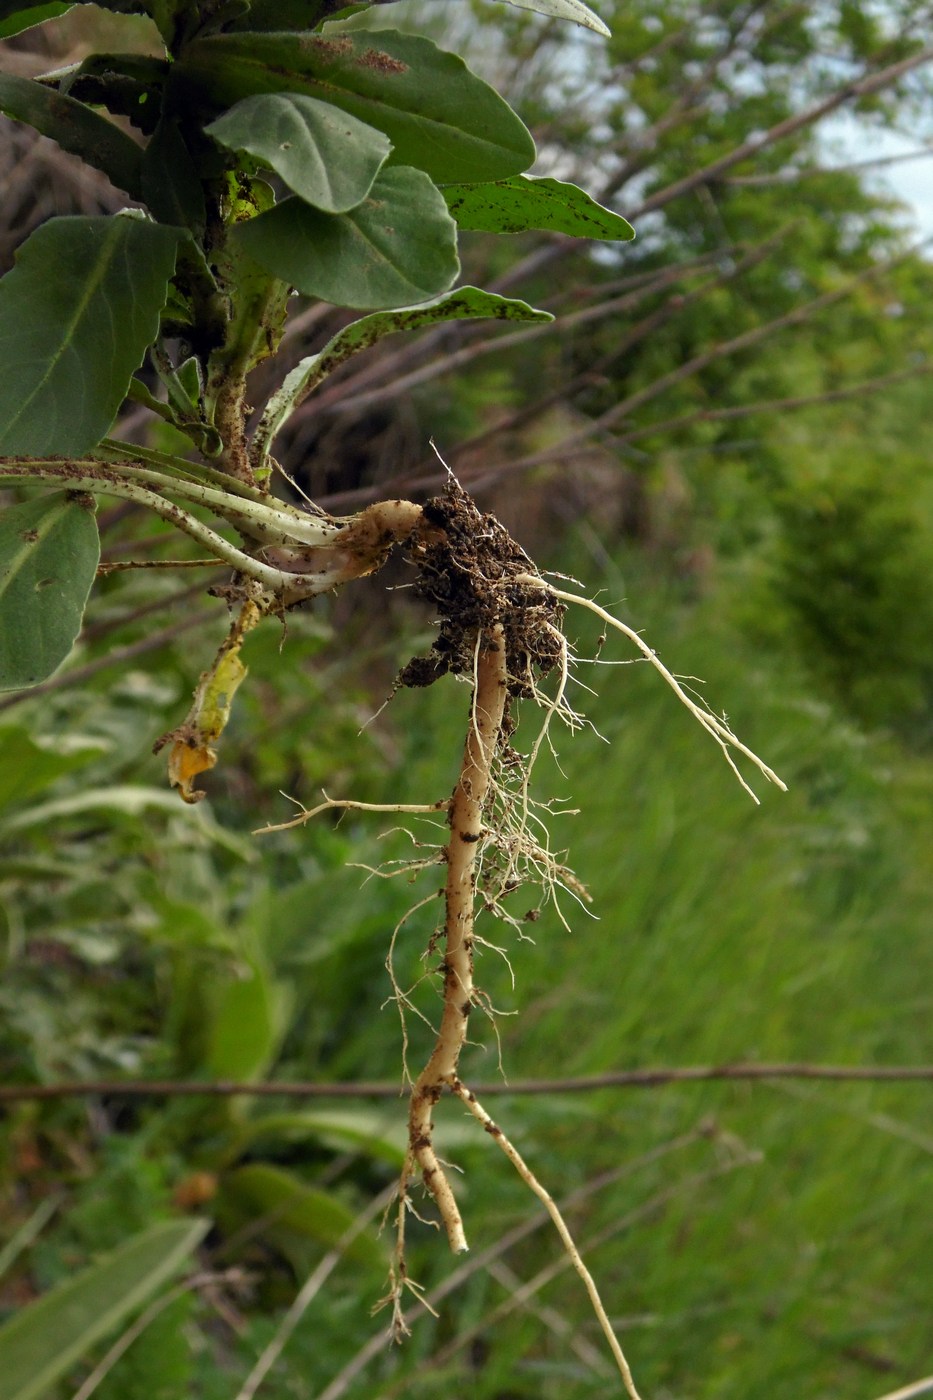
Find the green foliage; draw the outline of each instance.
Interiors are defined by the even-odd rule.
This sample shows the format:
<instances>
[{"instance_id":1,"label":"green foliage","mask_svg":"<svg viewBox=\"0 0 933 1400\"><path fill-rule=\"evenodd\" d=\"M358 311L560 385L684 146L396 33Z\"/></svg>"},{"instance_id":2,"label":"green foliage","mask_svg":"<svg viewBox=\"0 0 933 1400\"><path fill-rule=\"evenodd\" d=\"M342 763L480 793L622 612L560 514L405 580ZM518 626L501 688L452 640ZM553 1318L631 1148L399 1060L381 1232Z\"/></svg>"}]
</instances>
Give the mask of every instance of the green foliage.
<instances>
[{"instance_id":1,"label":"green foliage","mask_svg":"<svg viewBox=\"0 0 933 1400\"><path fill-rule=\"evenodd\" d=\"M26 29L58 17L65 13L71 8L69 4L56 2L28 7L22 5L21 0L7 0L0 8L0 38L5 39L13 36Z\"/></svg>"},{"instance_id":2,"label":"green foliage","mask_svg":"<svg viewBox=\"0 0 933 1400\"><path fill-rule=\"evenodd\" d=\"M296 197L285 201L238 228L236 240L266 271L313 297L351 307L396 307L437 296L451 286L459 271L455 226L442 195L423 172L409 167L393 167L377 177L369 195L346 214L325 214Z\"/></svg>"},{"instance_id":3,"label":"green foliage","mask_svg":"<svg viewBox=\"0 0 933 1400\"><path fill-rule=\"evenodd\" d=\"M186 47L172 76L168 100L229 108L243 99L257 94L290 93L318 98L384 133L392 143L392 162L417 167L436 180L489 180L519 173L534 160L534 144L523 123L493 89L469 71L463 60L420 37L381 29L377 47L371 35L337 31L321 37L278 34L223 34L197 40Z\"/></svg>"},{"instance_id":4,"label":"green foliage","mask_svg":"<svg viewBox=\"0 0 933 1400\"><path fill-rule=\"evenodd\" d=\"M12 75L0 75L0 108L6 115L27 123L56 142L60 147L102 170L115 185L135 197L141 193L140 177L142 158L138 145L116 125L84 104L35 82Z\"/></svg>"},{"instance_id":5,"label":"green foliage","mask_svg":"<svg viewBox=\"0 0 933 1400\"><path fill-rule=\"evenodd\" d=\"M161 54L93 53L48 78L0 77L0 107L78 156L147 207L116 218L52 218L28 236L0 287L0 448L6 478L27 481L38 472L68 478L68 468L18 458L76 460L98 448L129 394L221 465L220 485L234 480L268 494L271 437L313 385L307 374L297 391L275 397L251 462L247 434L246 376L278 349L293 291L345 307L405 311L395 329L463 315L503 315L504 301L465 292L419 320L409 314L413 303L436 302L458 276L457 228L440 187L477 183L510 212L497 215L502 228L543 224L601 238L631 237L629 226L567 186L510 184L535 158L534 142L519 116L459 58L423 37L388 29L373 36L328 23L330 3L275 11L245 3L215 9L184 0L114 0L105 9L152 18L162 39ZM172 474L132 479L94 465L90 485L143 501L231 560L230 551L154 494L201 475L182 459L156 463ZM314 382L377 337L370 323L316 359ZM211 508L257 549L255 528L244 529L242 501L214 493ZM600 20L574 0L555 0L546 11L602 30ZM0 15L8 30L60 12L12 5ZM25 670L26 679L43 679L64 654L60 651ZM144 140L133 139L112 118L128 119ZM76 588L73 599L81 615L85 594ZM251 572L270 581L264 564Z\"/></svg>"},{"instance_id":6,"label":"green foliage","mask_svg":"<svg viewBox=\"0 0 933 1400\"><path fill-rule=\"evenodd\" d=\"M59 493L11 507L0 516L0 654L0 690L18 689L36 684L54 671L70 652L80 628L84 607L95 577L100 551L92 500Z\"/></svg>"},{"instance_id":7,"label":"green foliage","mask_svg":"<svg viewBox=\"0 0 933 1400\"><path fill-rule=\"evenodd\" d=\"M326 103L301 94L281 93L245 98L206 128L208 134L229 150L247 152L262 165L276 172L288 187L306 203L331 215L354 209L369 195L375 180L393 146L385 134Z\"/></svg>"},{"instance_id":8,"label":"green foliage","mask_svg":"<svg viewBox=\"0 0 933 1400\"><path fill-rule=\"evenodd\" d=\"M4 1359L0 1390L3 1400L37 1400L101 1338L107 1336L183 1265L208 1229L207 1221L187 1221L156 1224L72 1277L0 1328L0 1345Z\"/></svg>"},{"instance_id":9,"label":"green foliage","mask_svg":"<svg viewBox=\"0 0 933 1400\"><path fill-rule=\"evenodd\" d=\"M510 1081L559 1065L561 1073L745 1058L917 1062L928 1053L926 921L931 891L923 844L931 781L929 760L864 735L814 696L787 653L750 645L729 618L746 583L725 575L698 605L663 578L657 555L620 551L625 590L663 655L704 676L710 697L729 695L732 719L790 781L790 795L755 812L640 667L602 671L586 709L605 738L560 743L561 770L538 780L588 816L560 819L554 834L594 893L596 920L574 911L571 936L547 908L524 940L498 929L517 981L492 950L483 952L478 977L502 1015L498 1024ZM688 1086L494 1102L494 1113L559 1197L624 1164L629 1174L580 1203L572 1215L588 1261L618 1317L643 1388L741 1400L753 1383L776 1400L796 1400L803 1382L824 1393L877 1392L875 1366L889 1365L888 1388L924 1371L925 1241L915 1225L930 1189L922 1086ZM264 873L205 836L201 810L91 817L74 808L6 835L10 859L60 859L54 902L5 880L4 901L25 917L22 948L5 971L20 1017L5 1016L5 1064L33 1062L21 1017L43 1005L44 1074L204 1074L227 987L247 983L259 951L271 977L293 989L270 1073L276 1077L392 1077L399 1068L398 1025L383 964L390 929L439 876L427 871L416 888L342 868L347 857L371 866L409 846L371 839L360 820L262 838ZM225 1329L208 1302L193 1303L179 1349L132 1348L110 1377L114 1398L181 1373L190 1393L227 1398L247 1373L303 1279L360 1207L394 1175L404 1142L396 1101L368 1109L287 1108L244 1098L235 1104L102 1101L106 1134L68 1104L16 1108L2 1131L28 1169L11 1225L53 1184L65 1184L68 1209L16 1263L46 1289L68 1273L76 1248L108 1247L206 1174L215 1184L212 1267L244 1267L256 1280L250 1298L232 1298L243 1335ZM507 1387L551 1400L604 1396L608 1378L526 1314L491 1318L509 1290L482 1271L442 1305L438 1321L422 1312L407 1347L384 1352L356 1382L361 1396L435 1394L442 1383L493 1400ZM320 641L289 638L286 667L260 634L249 659L257 687L228 755L230 790L218 790L217 808L238 832L284 810L274 782L310 802L319 783L338 791L359 765L355 715L335 729L316 686L336 683ZM269 1384L271 1397L319 1393L373 1332L367 1308L382 1294L386 1243L369 1233L297 1332ZM442 792L451 779L437 761L458 743L462 706L409 692L398 698L379 737L399 766L353 773L356 790L372 801ZM476 1255L530 1215L525 1192L483 1134L447 1112L440 1140L464 1173ZM596 1345L575 1281L562 1271L536 1296ZM505 1261L524 1280L557 1261L556 1246L544 1228L511 1249ZM413 1241L412 1276L430 1288L451 1272L431 1230ZM399 968L418 973L435 914L429 905L402 929ZM113 758L89 748L83 769L61 770L33 807L59 801ZM97 702L142 743L152 727L102 692ZM269 770L257 770L261 711L283 717L264 745ZM495 1080L495 1051L474 1049L466 1072ZM181 664L165 658L155 674L170 691ZM469 1351L445 1351L477 1326ZM24 701L29 719L55 696ZM54 939L71 955L44 963ZM619 571L597 581L618 596ZM260 810L242 810L255 781ZM577 574L594 565L564 554ZM423 1046L413 1018L411 1056Z\"/></svg>"},{"instance_id":10,"label":"green foliage","mask_svg":"<svg viewBox=\"0 0 933 1400\"><path fill-rule=\"evenodd\" d=\"M61 454L79 456L95 446L108 430L149 345L157 333L181 233L129 215L110 219L60 218L41 226L20 250L15 268L0 281L0 451L13 455Z\"/></svg>"},{"instance_id":11,"label":"green foliage","mask_svg":"<svg viewBox=\"0 0 933 1400\"><path fill-rule=\"evenodd\" d=\"M916 518L890 499L890 492L878 485L839 483L788 499L780 511L782 531L774 585L800 630L800 642L814 671L823 677L843 703L868 724L893 724L921 738L929 729L933 682L927 642L933 633L933 605L929 585L930 556Z\"/></svg>"},{"instance_id":12,"label":"green foliage","mask_svg":"<svg viewBox=\"0 0 933 1400\"><path fill-rule=\"evenodd\" d=\"M451 212L460 228L504 234L543 229L573 236L619 240L635 238L635 230L620 216L598 204L577 186L553 179L516 176L509 180L469 185L445 185L442 190Z\"/></svg>"}]
</instances>

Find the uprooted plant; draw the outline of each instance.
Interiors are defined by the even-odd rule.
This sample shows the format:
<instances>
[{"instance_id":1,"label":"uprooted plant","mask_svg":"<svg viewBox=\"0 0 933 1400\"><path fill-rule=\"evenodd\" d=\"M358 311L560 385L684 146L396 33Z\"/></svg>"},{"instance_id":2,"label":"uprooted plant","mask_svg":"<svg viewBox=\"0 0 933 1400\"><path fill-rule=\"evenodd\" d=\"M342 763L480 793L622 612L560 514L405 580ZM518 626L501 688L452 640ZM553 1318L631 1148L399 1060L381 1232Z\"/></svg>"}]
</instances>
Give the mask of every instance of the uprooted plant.
<instances>
[{"instance_id":1,"label":"uprooted plant","mask_svg":"<svg viewBox=\"0 0 933 1400\"><path fill-rule=\"evenodd\" d=\"M446 812L446 835L426 862L444 865L444 916L429 945L440 954L442 1009L433 1052L411 1082L408 1156L400 1184L393 1302L405 1288L404 1229L414 1175L421 1173L454 1250L466 1249L464 1225L434 1142L433 1109L444 1093L457 1094L546 1203L589 1289L630 1394L635 1387L593 1285L550 1198L459 1076L470 1013L484 1002L474 981L475 917L483 910L520 926L506 899L527 881L586 895L549 846L546 805L532 799L529 778L554 720L580 726L566 693L573 659L561 622L572 603L593 610L653 664L726 753L742 753L776 780L717 717L689 695L636 633L589 600L544 578L494 517L483 515L451 476L443 494L421 503L390 498L343 519L276 498L275 437L297 407L349 359L390 334L459 319L550 320L524 302L453 284L458 276L457 227L507 233L535 227L604 240L631 237L627 222L568 184L523 175L535 157L532 139L514 111L456 56L413 34L353 27L331 0L309 5L102 0L103 8L149 15L163 54L103 53L34 80L0 75L0 107L104 172L136 206L110 218L53 218L31 235L0 287L0 476L12 485L57 488L10 505L0 517L0 689L31 687L50 675L70 653L99 563L95 499L115 497L147 508L233 572L229 582L212 589L233 615L228 637L199 680L190 714L167 736L170 780L187 802L199 800L196 779L212 766L235 692L246 673L239 653L249 630L378 569L395 548L416 568L416 590L435 610L439 628L430 655L408 661L398 684L423 687L450 673L468 680L472 699L459 778L450 799L380 810ZM279 351L294 293L366 312L297 364L256 407L252 371ZM164 436L146 448L107 434L126 399L144 407ZM540 706L542 726L527 755L513 747L517 703ZM601 22L577 0L515 0L602 31ZM9 0L0 5L5 35L31 24L41 12ZM193 456L170 450L182 434ZM327 797L325 808L365 806Z\"/></svg>"}]
</instances>

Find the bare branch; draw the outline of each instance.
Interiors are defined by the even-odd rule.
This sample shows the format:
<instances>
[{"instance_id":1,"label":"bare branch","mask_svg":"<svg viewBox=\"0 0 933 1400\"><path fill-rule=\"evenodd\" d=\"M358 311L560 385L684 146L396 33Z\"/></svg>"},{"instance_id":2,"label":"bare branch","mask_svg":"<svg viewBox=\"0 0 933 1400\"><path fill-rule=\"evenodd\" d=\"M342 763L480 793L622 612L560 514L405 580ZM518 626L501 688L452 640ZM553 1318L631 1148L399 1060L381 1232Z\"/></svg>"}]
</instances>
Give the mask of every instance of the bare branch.
<instances>
[{"instance_id":1,"label":"bare branch","mask_svg":"<svg viewBox=\"0 0 933 1400\"><path fill-rule=\"evenodd\" d=\"M571 1094L614 1088L654 1088L668 1085L717 1081L754 1081L799 1080L871 1083L933 1083L933 1064L903 1065L839 1065L803 1062L737 1063L719 1065L663 1066L607 1072L588 1076L527 1079L508 1082L477 1083L476 1092L484 1097ZM91 1097L163 1098L252 1096L264 1097L397 1100L401 1088L396 1081L270 1081L262 1082L99 1079L27 1085L19 1084L0 1085L0 1103Z\"/></svg>"}]
</instances>

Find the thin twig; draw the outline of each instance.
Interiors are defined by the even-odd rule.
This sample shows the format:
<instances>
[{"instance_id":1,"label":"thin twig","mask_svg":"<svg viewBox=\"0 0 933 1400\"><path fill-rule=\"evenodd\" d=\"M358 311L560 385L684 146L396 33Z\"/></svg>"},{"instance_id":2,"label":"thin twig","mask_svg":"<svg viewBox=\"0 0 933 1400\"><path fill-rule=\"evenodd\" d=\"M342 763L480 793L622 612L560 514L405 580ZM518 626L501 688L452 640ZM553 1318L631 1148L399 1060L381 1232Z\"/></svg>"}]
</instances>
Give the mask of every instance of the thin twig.
<instances>
[{"instance_id":1,"label":"thin twig","mask_svg":"<svg viewBox=\"0 0 933 1400\"><path fill-rule=\"evenodd\" d=\"M796 1080L869 1083L933 1083L933 1064L880 1066L840 1065L800 1062L774 1063L737 1063L721 1065L661 1066L566 1078L544 1078L476 1084L476 1092L486 1098L494 1096L531 1096L580 1093L619 1088L655 1088L669 1085L723 1081L763 1081ZM0 1085L0 1102L39 1101L87 1097L171 1098L192 1097L231 1097L245 1095L262 1097L396 1100L402 1091L397 1081L277 1081L257 1082L223 1081L121 1080L116 1079L25 1085Z\"/></svg>"},{"instance_id":2,"label":"thin twig","mask_svg":"<svg viewBox=\"0 0 933 1400\"><path fill-rule=\"evenodd\" d=\"M594 1280L585 1264L569 1229L557 1204L532 1171L503 1131L486 1112L473 1092L458 1079L453 1082L453 1090L497 1144L515 1168L522 1180L544 1205L556 1228L572 1265L584 1283L595 1315L608 1342L630 1400L640 1400L629 1365L605 1309Z\"/></svg>"},{"instance_id":3,"label":"thin twig","mask_svg":"<svg viewBox=\"0 0 933 1400\"><path fill-rule=\"evenodd\" d=\"M369 812L412 814L426 814L446 810L449 805L449 799L444 799L430 804L370 803L348 799L331 799L324 793L324 801L310 810L303 807L300 815L284 823L271 824L253 831L253 836L286 830L303 825L314 817L327 810L349 810Z\"/></svg>"}]
</instances>

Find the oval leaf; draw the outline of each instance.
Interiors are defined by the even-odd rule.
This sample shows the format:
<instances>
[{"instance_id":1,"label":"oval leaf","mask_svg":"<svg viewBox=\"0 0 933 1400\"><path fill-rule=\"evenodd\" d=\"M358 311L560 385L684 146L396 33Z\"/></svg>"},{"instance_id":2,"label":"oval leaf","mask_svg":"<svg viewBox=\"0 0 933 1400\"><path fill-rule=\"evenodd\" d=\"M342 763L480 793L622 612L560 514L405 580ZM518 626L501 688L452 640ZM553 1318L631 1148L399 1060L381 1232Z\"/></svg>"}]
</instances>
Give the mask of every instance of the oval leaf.
<instances>
[{"instance_id":1,"label":"oval leaf","mask_svg":"<svg viewBox=\"0 0 933 1400\"><path fill-rule=\"evenodd\" d=\"M210 1222L199 1220L161 1222L137 1235L22 1310L0 1328L0 1400L39 1400L95 1343L112 1331L181 1267L206 1233Z\"/></svg>"},{"instance_id":2,"label":"oval leaf","mask_svg":"<svg viewBox=\"0 0 933 1400\"><path fill-rule=\"evenodd\" d=\"M534 144L522 121L490 86L473 74L459 57L443 51L426 38L389 31L327 36L275 33L213 35L188 44L173 70L173 82L181 87L176 100L185 106L209 104L216 110L228 108L251 94L290 92L320 98L386 134L393 145L392 162L419 168L440 181L478 181L503 178L526 169L534 160Z\"/></svg>"},{"instance_id":3,"label":"oval leaf","mask_svg":"<svg viewBox=\"0 0 933 1400\"><path fill-rule=\"evenodd\" d=\"M29 687L48 677L69 654L76 638L99 559L100 546L92 504L87 498L58 493L9 508L0 515L0 691Z\"/></svg>"},{"instance_id":4,"label":"oval leaf","mask_svg":"<svg viewBox=\"0 0 933 1400\"><path fill-rule=\"evenodd\" d=\"M636 232L624 218L599 204L576 185L550 178L533 178L520 175L510 179L473 185L443 185L442 190L451 213L461 229L511 234L532 230L547 230L584 238L618 241L633 239Z\"/></svg>"},{"instance_id":5,"label":"oval leaf","mask_svg":"<svg viewBox=\"0 0 933 1400\"><path fill-rule=\"evenodd\" d=\"M346 212L363 202L392 147L387 135L334 106L305 95L284 93L259 95L244 99L206 128L209 134L229 151L244 151L277 173L291 190L316 208L332 213Z\"/></svg>"},{"instance_id":6,"label":"oval leaf","mask_svg":"<svg viewBox=\"0 0 933 1400\"><path fill-rule=\"evenodd\" d=\"M155 339L182 232L133 217L53 218L37 229L17 252L16 266L0 281L0 454L79 456L94 447L108 431L149 344Z\"/></svg>"},{"instance_id":7,"label":"oval leaf","mask_svg":"<svg viewBox=\"0 0 933 1400\"><path fill-rule=\"evenodd\" d=\"M275 436L291 413L315 387L351 356L374 345L385 336L451 320L474 319L495 319L504 321L549 322L555 318L548 312L534 309L522 300L506 298L471 286L465 286L418 305L374 313L351 323L331 339L320 352L304 359L287 375L279 389L268 400L253 442L264 459Z\"/></svg>"},{"instance_id":8,"label":"oval leaf","mask_svg":"<svg viewBox=\"0 0 933 1400\"><path fill-rule=\"evenodd\" d=\"M31 126L66 150L104 173L115 186L138 199L140 191L140 170L142 153L139 146L113 123L82 103L34 81L7 74L0 74L0 111Z\"/></svg>"},{"instance_id":9,"label":"oval leaf","mask_svg":"<svg viewBox=\"0 0 933 1400\"><path fill-rule=\"evenodd\" d=\"M395 166L380 173L367 199L346 214L324 214L294 197L236 228L235 237L250 256L269 272L304 293L338 305L357 308L387 308L430 298L447 289L457 276L456 228L439 190L421 171Z\"/></svg>"},{"instance_id":10,"label":"oval leaf","mask_svg":"<svg viewBox=\"0 0 933 1400\"><path fill-rule=\"evenodd\" d=\"M505 2L517 7L540 13L552 18L567 20L588 28L605 37L611 37L611 31L595 13L579 0L505 0Z\"/></svg>"}]
</instances>

